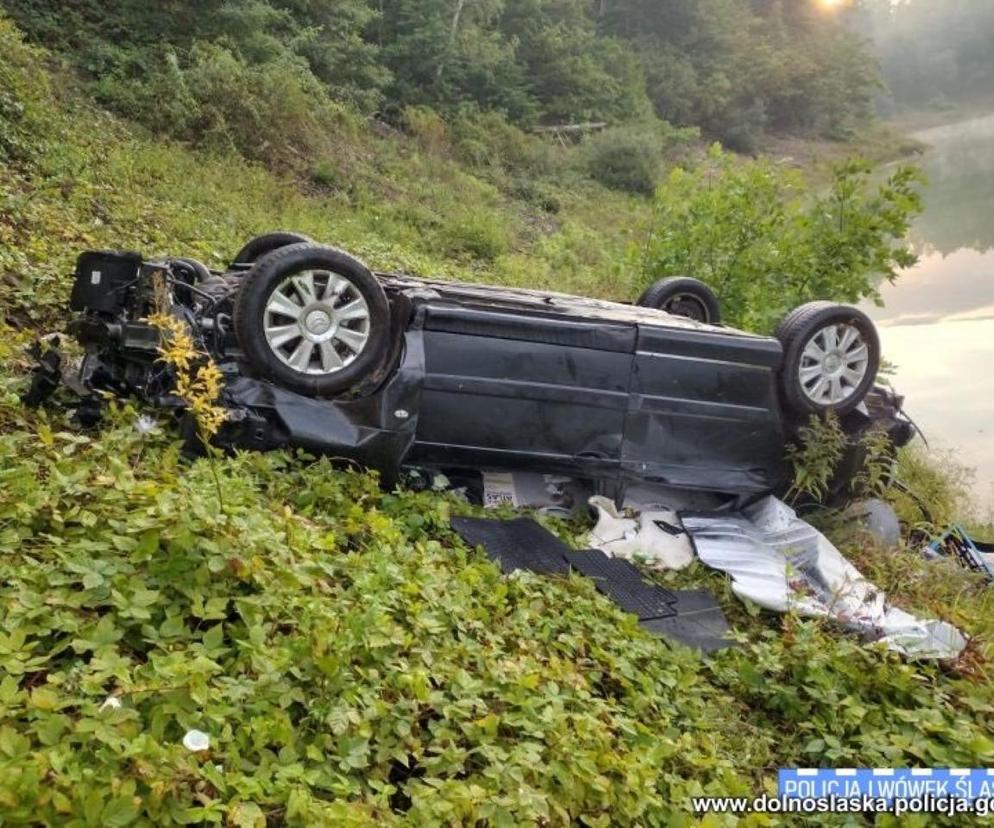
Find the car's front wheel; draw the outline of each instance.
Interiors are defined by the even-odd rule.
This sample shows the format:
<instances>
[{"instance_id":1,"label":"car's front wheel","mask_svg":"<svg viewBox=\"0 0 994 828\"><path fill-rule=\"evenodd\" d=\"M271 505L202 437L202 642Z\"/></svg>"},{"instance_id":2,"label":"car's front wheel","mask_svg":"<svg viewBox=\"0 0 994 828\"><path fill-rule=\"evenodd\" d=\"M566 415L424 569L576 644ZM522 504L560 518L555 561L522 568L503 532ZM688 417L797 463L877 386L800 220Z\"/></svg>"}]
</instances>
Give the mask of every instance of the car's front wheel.
<instances>
[{"instance_id":1,"label":"car's front wheel","mask_svg":"<svg viewBox=\"0 0 994 828\"><path fill-rule=\"evenodd\" d=\"M389 304L381 285L365 265L341 250L309 243L281 247L258 260L241 285L235 305L235 330L246 359L260 374L292 390L312 396L332 396L351 389L375 371L383 359L389 343Z\"/></svg>"},{"instance_id":2,"label":"car's front wheel","mask_svg":"<svg viewBox=\"0 0 994 828\"><path fill-rule=\"evenodd\" d=\"M845 414L856 408L873 386L880 363L881 352L879 338L874 324L865 313L855 307L824 302L812 302L796 308L781 322L776 334L783 347L784 359L781 374L781 386L785 402L796 414L828 413Z\"/></svg>"}]
</instances>

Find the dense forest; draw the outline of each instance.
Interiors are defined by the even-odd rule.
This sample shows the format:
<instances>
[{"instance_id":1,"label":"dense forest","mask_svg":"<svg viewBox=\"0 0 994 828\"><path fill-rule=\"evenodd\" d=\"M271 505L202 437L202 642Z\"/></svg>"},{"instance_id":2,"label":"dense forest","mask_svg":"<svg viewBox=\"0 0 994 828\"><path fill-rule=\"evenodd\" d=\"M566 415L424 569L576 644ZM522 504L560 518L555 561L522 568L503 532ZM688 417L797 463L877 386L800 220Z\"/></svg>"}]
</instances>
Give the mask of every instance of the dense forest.
<instances>
[{"instance_id":1,"label":"dense forest","mask_svg":"<svg viewBox=\"0 0 994 828\"><path fill-rule=\"evenodd\" d=\"M223 139L264 155L278 132L304 144L305 124L334 106L399 122L406 107L431 107L449 120L496 112L519 127L569 122L652 123L656 118L677 126L692 126L733 148L751 151L768 131L840 137L869 115L880 83L876 66L860 35L844 24L844 16L813 0L257 0L168 0L151 4L142 0L6 0L1 4L33 39L63 54L91 80L93 93L105 105L176 137L201 142Z\"/></svg>"},{"instance_id":2,"label":"dense forest","mask_svg":"<svg viewBox=\"0 0 994 828\"><path fill-rule=\"evenodd\" d=\"M899 107L941 107L955 102L988 101L992 94L990 79L994 71L994 4L988 0L906 0L896 3L891 0L864 0L856 14L855 28L872 39L892 102Z\"/></svg>"}]
</instances>

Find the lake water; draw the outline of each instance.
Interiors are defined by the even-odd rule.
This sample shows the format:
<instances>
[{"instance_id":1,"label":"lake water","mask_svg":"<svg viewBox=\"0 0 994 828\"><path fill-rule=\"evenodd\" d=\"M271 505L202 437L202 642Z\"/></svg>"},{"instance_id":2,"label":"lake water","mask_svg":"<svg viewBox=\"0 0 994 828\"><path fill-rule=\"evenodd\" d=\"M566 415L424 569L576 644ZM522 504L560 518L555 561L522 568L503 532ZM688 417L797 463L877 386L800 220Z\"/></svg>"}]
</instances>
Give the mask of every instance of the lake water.
<instances>
[{"instance_id":1,"label":"lake water","mask_svg":"<svg viewBox=\"0 0 994 828\"><path fill-rule=\"evenodd\" d=\"M994 115L920 132L914 136L931 146L920 162L928 178L924 212L912 230L912 243L921 260L916 266L904 272L895 284L882 286L885 308L866 307L880 329L885 358L898 366L893 385L907 398L906 409L924 431L933 447L954 450L957 460L977 469L976 499L983 505L994 503Z\"/></svg>"}]
</instances>

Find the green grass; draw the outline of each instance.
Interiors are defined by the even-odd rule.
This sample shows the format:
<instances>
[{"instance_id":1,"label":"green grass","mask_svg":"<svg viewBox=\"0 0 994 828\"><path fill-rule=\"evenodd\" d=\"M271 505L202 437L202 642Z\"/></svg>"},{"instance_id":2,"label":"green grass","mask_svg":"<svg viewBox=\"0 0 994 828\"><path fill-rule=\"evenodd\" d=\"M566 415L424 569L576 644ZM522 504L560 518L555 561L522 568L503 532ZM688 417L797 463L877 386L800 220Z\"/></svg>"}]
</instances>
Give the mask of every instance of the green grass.
<instances>
[{"instance_id":1,"label":"green grass","mask_svg":"<svg viewBox=\"0 0 994 828\"><path fill-rule=\"evenodd\" d=\"M309 177L298 169L270 170L233 154L194 152L123 122L89 104L69 76L38 74L43 55L19 42L11 27L0 19L0 44L6 52L4 68L23 84L21 99L30 98L29 111L0 116L3 130L25 132L23 151L0 167L0 297L9 318L47 323L57 317L48 311L66 298L74 256L86 247L109 247L198 256L211 265L224 265L250 236L275 229L293 229L352 251L378 268L470 280L489 279L520 285L586 292L621 299L631 299L618 277L630 238L646 225L648 202L604 189L574 172L570 152L550 150L556 173L523 188L519 178L495 165L470 169L454 161L449 143L432 144L394 132L381 136L356 123L343 130L334 156L315 160Z\"/></svg>"},{"instance_id":2,"label":"green grass","mask_svg":"<svg viewBox=\"0 0 994 828\"><path fill-rule=\"evenodd\" d=\"M764 613L735 599L724 577L698 564L660 580L715 591L741 646L705 659L649 637L582 579L504 578L481 554L466 549L449 530L449 515L474 511L451 495L380 490L374 475L336 470L326 461L280 452L188 461L181 458L169 423L147 436L134 427L138 411L121 404L99 431L79 433L60 408L29 412L17 400L27 381L22 348L38 330L62 323L72 259L84 247L108 246L193 254L220 265L253 233L274 228L297 229L357 251L376 266L613 296L624 293L623 253L646 206L570 176L525 189L494 171L482 176L401 136L355 138L314 181L163 142L92 108L61 74L46 88L43 60L0 23L0 65L21 106L5 126L21 143L0 168L0 300L7 322L0 336L0 760L0 824L95 826L179 824L408 825L690 825L689 796L772 793L778 766L985 766L994 762L994 697L987 665L994 625L991 591L978 577L906 550L884 551L836 527L830 530L851 557L903 607L951 620L978 639L957 665L910 663L821 623ZM950 513L960 507L949 483L918 462L917 478ZM211 751L195 755L181 745L192 727L210 734ZM560 535L577 544L584 527L547 521ZM560 202L555 213L536 203L552 195Z\"/></svg>"}]
</instances>

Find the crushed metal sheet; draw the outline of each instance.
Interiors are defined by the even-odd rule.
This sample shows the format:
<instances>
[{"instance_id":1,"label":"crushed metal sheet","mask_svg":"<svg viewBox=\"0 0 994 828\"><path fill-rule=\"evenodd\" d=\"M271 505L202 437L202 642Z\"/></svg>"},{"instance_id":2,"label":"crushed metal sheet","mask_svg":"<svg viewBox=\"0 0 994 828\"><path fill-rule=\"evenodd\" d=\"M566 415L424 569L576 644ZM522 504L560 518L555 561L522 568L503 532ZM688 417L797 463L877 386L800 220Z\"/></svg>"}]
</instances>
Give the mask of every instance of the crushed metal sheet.
<instances>
[{"instance_id":1,"label":"crushed metal sheet","mask_svg":"<svg viewBox=\"0 0 994 828\"><path fill-rule=\"evenodd\" d=\"M953 625L937 620L922 620L887 603L885 594L862 576L823 535L802 520L784 503L770 496L737 513L683 514L683 524L693 540L698 555L705 564L731 575L733 591L740 597L777 612L794 610L806 616L830 618L870 640L881 643L902 654L922 658L953 658L966 647L966 639Z\"/></svg>"}]
</instances>

